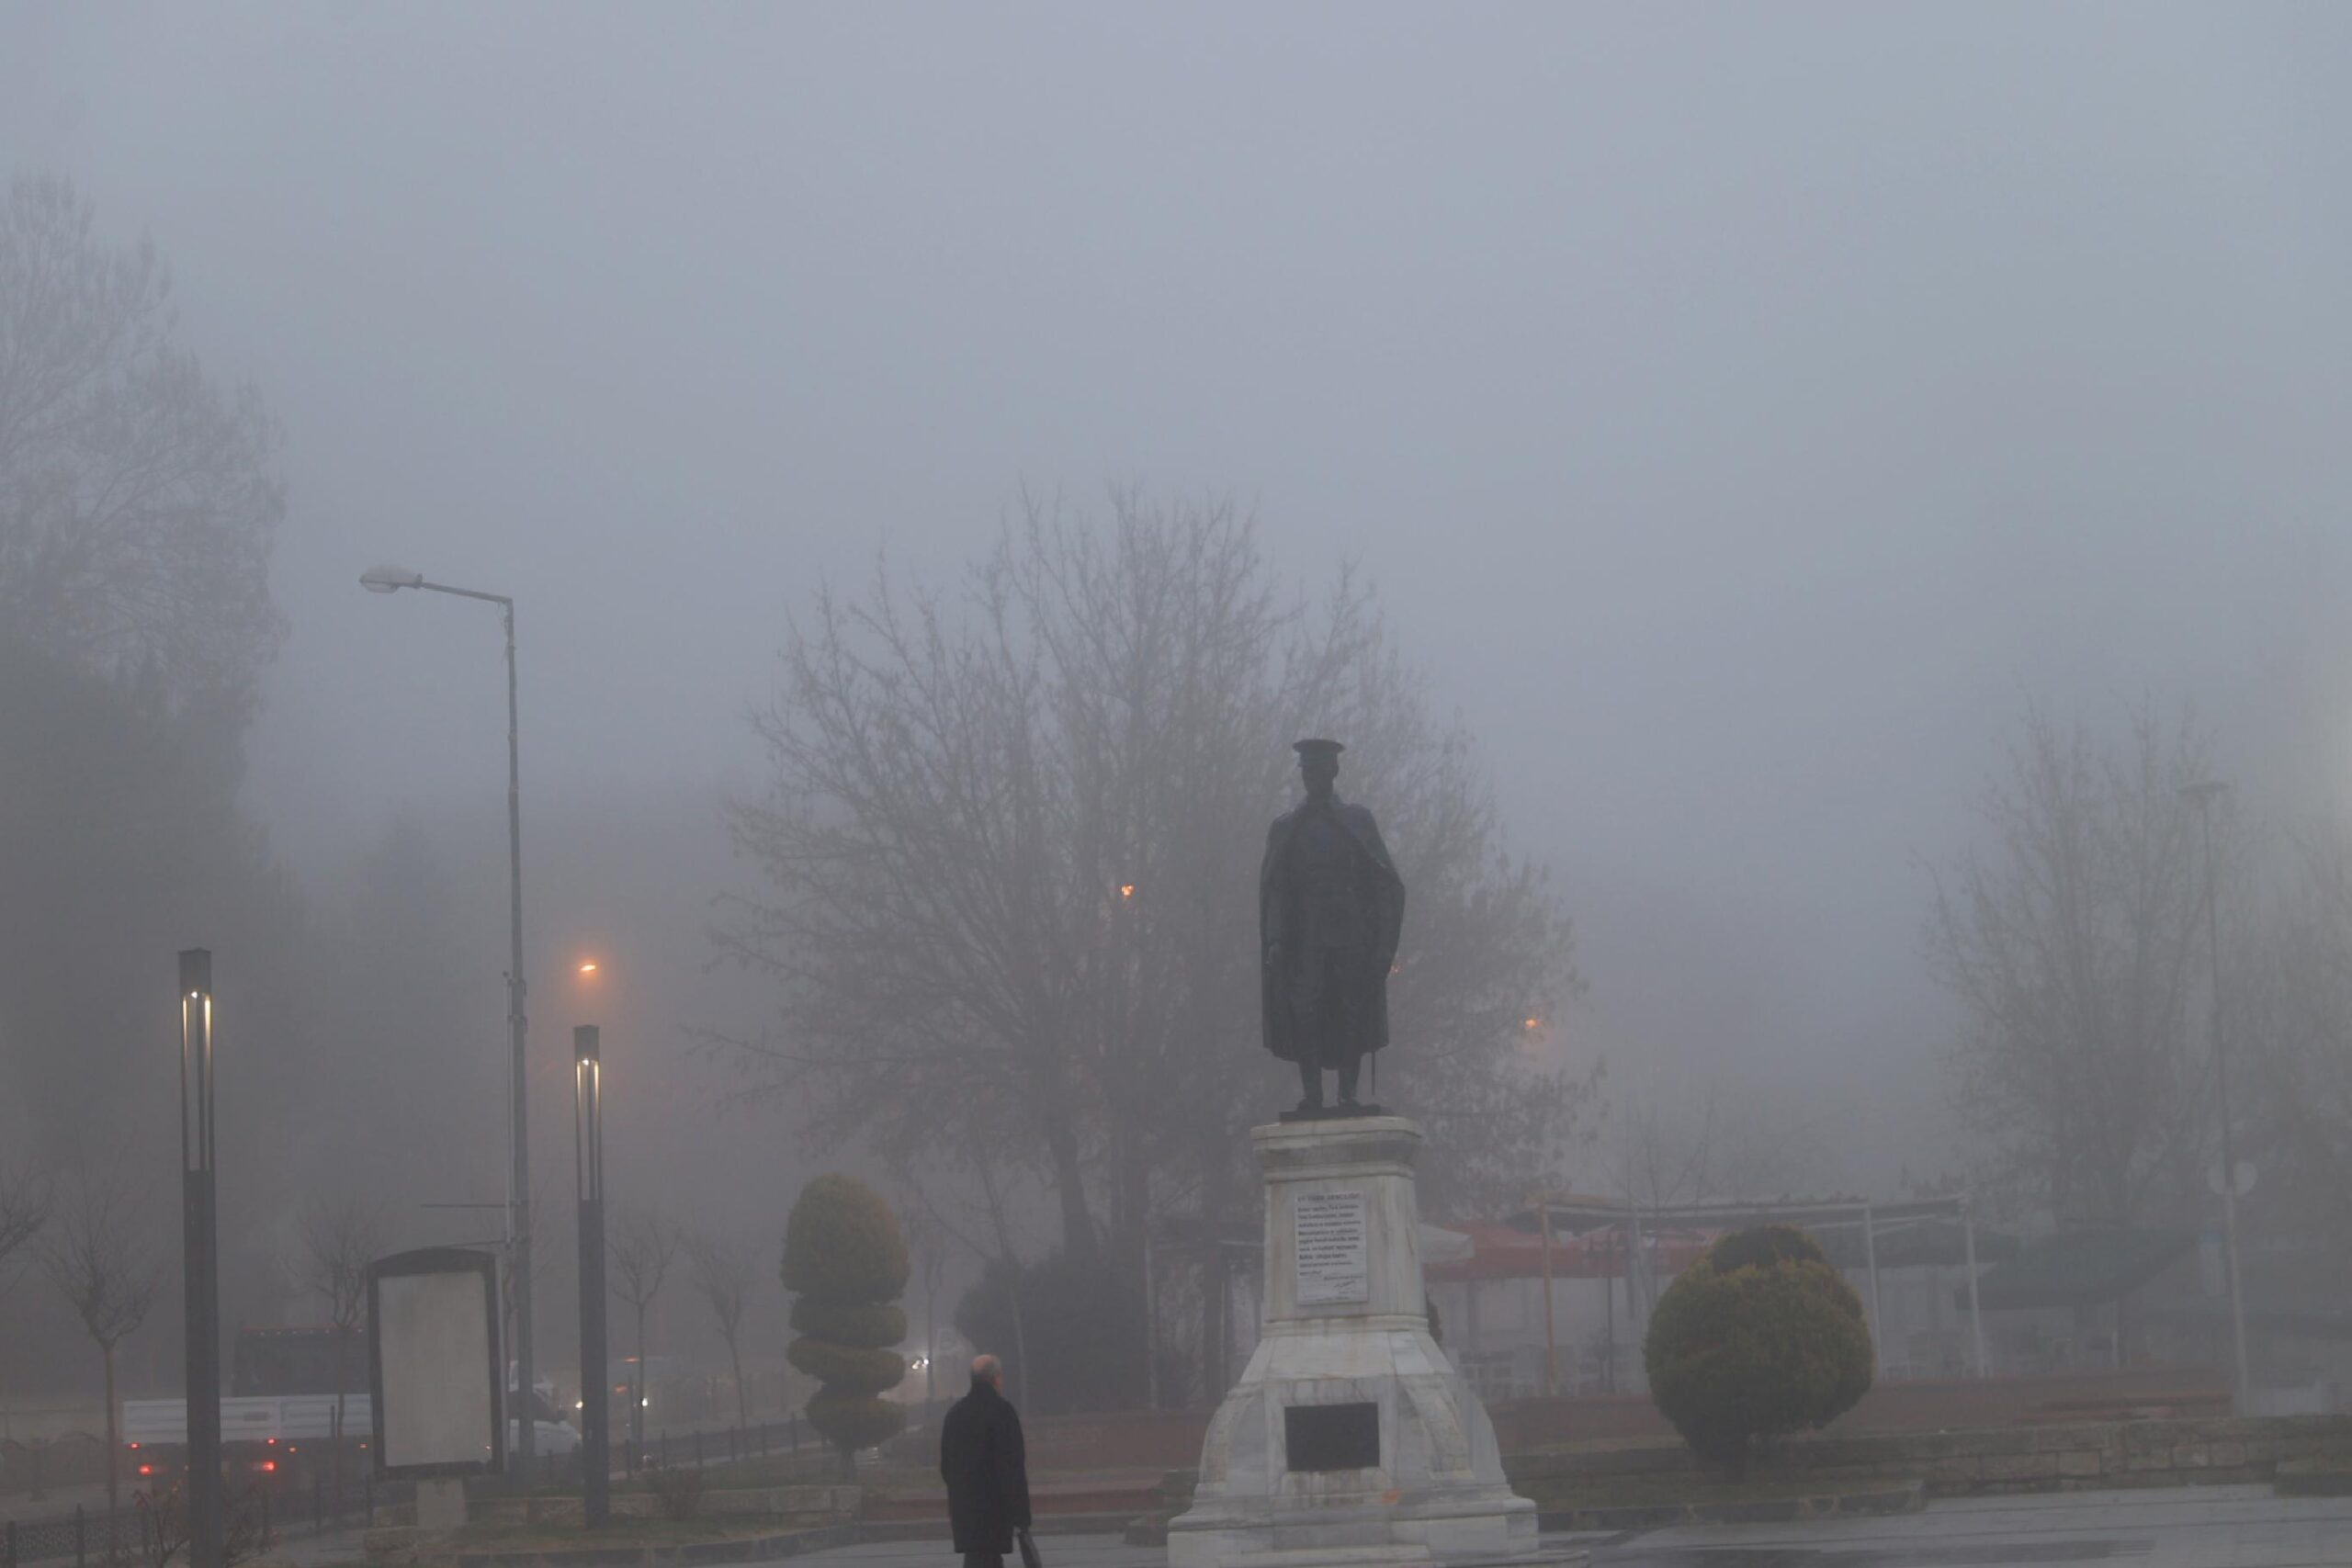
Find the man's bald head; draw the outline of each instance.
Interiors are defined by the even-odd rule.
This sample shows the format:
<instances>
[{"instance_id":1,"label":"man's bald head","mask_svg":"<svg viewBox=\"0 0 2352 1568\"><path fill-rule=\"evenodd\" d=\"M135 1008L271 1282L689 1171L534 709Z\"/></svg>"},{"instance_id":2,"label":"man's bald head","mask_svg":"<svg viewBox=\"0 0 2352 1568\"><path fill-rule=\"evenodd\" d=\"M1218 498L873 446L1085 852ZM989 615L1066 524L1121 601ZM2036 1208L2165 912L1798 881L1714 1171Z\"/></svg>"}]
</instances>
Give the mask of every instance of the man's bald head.
<instances>
[{"instance_id":1,"label":"man's bald head","mask_svg":"<svg viewBox=\"0 0 2352 1568\"><path fill-rule=\"evenodd\" d=\"M984 1353L974 1358L970 1369L972 1383L977 1387L983 1384L1001 1389L1003 1378L1001 1358L993 1354Z\"/></svg>"}]
</instances>

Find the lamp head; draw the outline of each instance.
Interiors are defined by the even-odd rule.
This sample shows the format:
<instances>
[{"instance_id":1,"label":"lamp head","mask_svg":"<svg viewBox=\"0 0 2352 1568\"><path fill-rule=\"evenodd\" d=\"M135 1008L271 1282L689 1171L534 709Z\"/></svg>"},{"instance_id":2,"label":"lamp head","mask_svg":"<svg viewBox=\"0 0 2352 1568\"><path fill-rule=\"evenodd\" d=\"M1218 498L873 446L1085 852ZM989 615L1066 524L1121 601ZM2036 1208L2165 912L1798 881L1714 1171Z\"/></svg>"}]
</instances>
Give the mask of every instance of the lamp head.
<instances>
[{"instance_id":1,"label":"lamp head","mask_svg":"<svg viewBox=\"0 0 2352 1568\"><path fill-rule=\"evenodd\" d=\"M369 569L361 575L360 584L371 592L389 594L401 588L421 588L424 581L421 574L396 566L379 565Z\"/></svg>"}]
</instances>

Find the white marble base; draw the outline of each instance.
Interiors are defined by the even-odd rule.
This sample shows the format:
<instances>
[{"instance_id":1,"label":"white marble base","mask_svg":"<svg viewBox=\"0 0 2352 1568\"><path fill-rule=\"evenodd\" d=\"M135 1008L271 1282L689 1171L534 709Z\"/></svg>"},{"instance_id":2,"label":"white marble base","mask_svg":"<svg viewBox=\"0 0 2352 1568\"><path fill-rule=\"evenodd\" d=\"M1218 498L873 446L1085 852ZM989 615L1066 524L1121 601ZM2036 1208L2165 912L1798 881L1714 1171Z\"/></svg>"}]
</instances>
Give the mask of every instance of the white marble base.
<instances>
[{"instance_id":1,"label":"white marble base","mask_svg":"<svg viewBox=\"0 0 2352 1568\"><path fill-rule=\"evenodd\" d=\"M415 1483L416 1528L423 1531L444 1534L457 1531L468 1525L468 1503L464 1480L458 1478L427 1478Z\"/></svg>"},{"instance_id":2,"label":"white marble base","mask_svg":"<svg viewBox=\"0 0 2352 1568\"><path fill-rule=\"evenodd\" d=\"M1412 1168L1422 1134L1407 1118L1388 1116L1261 1126L1251 1134L1266 1175L1267 1325L1250 1362L1213 1418L1204 1441L1193 1508L1170 1524L1169 1568L1292 1568L1565 1563L1583 1555L1539 1549L1534 1504L1513 1494L1505 1481L1491 1421L1427 1331ZM1333 1301L1329 1280L1348 1269L1310 1266L1309 1306L1300 1306L1299 1246L1294 1224L1299 1193L1363 1195L1363 1281L1354 1299ZM1356 1469L1294 1471L1288 1462L1285 1410L1292 1405L1369 1404L1378 1410L1379 1464Z\"/></svg>"}]
</instances>

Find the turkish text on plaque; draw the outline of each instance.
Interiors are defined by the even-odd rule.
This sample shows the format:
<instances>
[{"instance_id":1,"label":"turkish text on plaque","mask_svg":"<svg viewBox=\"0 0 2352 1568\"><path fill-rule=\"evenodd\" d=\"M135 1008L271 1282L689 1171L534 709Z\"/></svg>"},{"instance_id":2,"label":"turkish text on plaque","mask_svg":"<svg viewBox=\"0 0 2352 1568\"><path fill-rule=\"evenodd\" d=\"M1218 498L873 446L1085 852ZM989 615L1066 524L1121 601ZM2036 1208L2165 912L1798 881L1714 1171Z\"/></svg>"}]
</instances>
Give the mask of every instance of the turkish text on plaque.
<instances>
[{"instance_id":1,"label":"turkish text on plaque","mask_svg":"<svg viewBox=\"0 0 2352 1568\"><path fill-rule=\"evenodd\" d=\"M1305 1307L1365 1303L1370 1300L1365 1193L1360 1190L1296 1192L1294 1197L1294 1230L1298 1305Z\"/></svg>"}]
</instances>

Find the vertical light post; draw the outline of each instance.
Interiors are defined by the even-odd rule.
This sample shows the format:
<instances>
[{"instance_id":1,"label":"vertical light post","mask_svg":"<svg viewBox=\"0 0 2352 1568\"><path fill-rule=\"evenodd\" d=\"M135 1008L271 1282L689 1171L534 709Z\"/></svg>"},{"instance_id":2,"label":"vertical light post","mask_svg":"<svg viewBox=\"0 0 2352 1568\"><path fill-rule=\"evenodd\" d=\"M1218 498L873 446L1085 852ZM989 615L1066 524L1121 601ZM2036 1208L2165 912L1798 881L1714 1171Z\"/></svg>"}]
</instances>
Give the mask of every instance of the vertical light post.
<instances>
[{"instance_id":1,"label":"vertical light post","mask_svg":"<svg viewBox=\"0 0 2352 1568\"><path fill-rule=\"evenodd\" d=\"M2211 802L2228 787L2219 781L2203 781L2184 786L2179 794L2197 804L2201 820L2205 865L2205 911L2210 950L2211 1050L2215 1074L2215 1110L2219 1121L2226 1265L2233 1343L2235 1409L2239 1415L2245 1414L2249 1392L2249 1374L2243 1306L2241 1259L2236 1220L2237 1168L2234 1156L2223 1027L2217 904L2218 876L2211 821Z\"/></svg>"},{"instance_id":2,"label":"vertical light post","mask_svg":"<svg viewBox=\"0 0 2352 1568\"><path fill-rule=\"evenodd\" d=\"M195 948L178 953L184 1229L185 1406L187 1444L189 1568L223 1568L222 1475L220 1466L217 1248L216 1245L214 1070L212 1042L213 1003L209 951Z\"/></svg>"},{"instance_id":3,"label":"vertical light post","mask_svg":"<svg viewBox=\"0 0 2352 1568\"><path fill-rule=\"evenodd\" d=\"M527 1481L535 1466L535 1383L530 1224L530 1176L527 1150L526 1021L519 824L519 736L514 602L511 597L434 583L405 569L379 565L363 573L360 581L369 592L389 594L405 587L492 603L501 607L504 630L508 716L511 956L508 981L512 1056L510 1090L510 1169L506 1224L510 1284L515 1314L514 1453L519 1472Z\"/></svg>"},{"instance_id":4,"label":"vertical light post","mask_svg":"<svg viewBox=\"0 0 2352 1568\"><path fill-rule=\"evenodd\" d=\"M583 1518L588 1528L602 1528L609 1515L609 1378L606 1335L603 1131L599 1028L582 1024L574 1029L575 1104L574 1119L578 1209L578 1263L580 1299L580 1374L582 1427Z\"/></svg>"}]
</instances>

